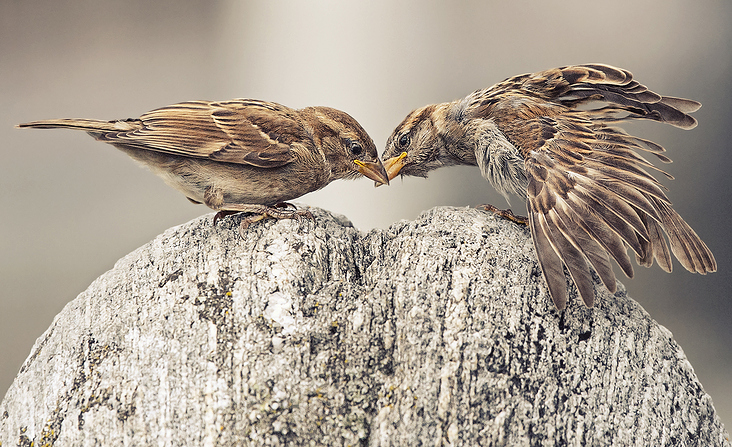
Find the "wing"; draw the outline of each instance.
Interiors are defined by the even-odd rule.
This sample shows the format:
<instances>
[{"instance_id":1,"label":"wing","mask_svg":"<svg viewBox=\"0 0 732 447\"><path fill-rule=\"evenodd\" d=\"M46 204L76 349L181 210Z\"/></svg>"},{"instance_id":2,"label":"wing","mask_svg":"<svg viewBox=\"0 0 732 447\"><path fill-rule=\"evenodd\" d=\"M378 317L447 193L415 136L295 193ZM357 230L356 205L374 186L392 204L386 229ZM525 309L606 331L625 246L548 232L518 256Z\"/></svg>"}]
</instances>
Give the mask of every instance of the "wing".
<instances>
[{"instance_id":1,"label":"wing","mask_svg":"<svg viewBox=\"0 0 732 447\"><path fill-rule=\"evenodd\" d=\"M594 64L559 68L535 74L517 76L466 98L470 103L468 116L491 119L519 151L524 160L528 182L527 203L532 236L541 268L556 306L560 309L566 306L567 296L563 265L567 268L587 306L593 305L594 291L589 266L594 268L607 288L614 293L616 286L610 258L614 259L627 276L632 277L633 271L626 247L633 249L639 265L650 266L655 259L664 270L671 271L671 251L688 271L700 273L716 271L716 261L708 248L685 221L673 210L662 186L647 170L654 170L672 178L638 154L639 150L652 153L664 162L672 161L663 154L664 148L650 141L630 135L611 125L617 121L638 118L659 121L683 128L693 128L697 121L687 114L699 109L700 104L690 100L660 96L633 80L630 72L605 65ZM671 246L670 252L662 233L666 233Z\"/></svg>"},{"instance_id":2,"label":"wing","mask_svg":"<svg viewBox=\"0 0 732 447\"><path fill-rule=\"evenodd\" d=\"M684 267L693 272L704 273L717 270L712 253L691 228L672 208L663 188L647 169L655 169L651 163L636 153L637 148L657 152L658 147L623 131L592 120L584 112L564 110L556 106L538 106L529 100L518 107L524 114L533 113L535 117L505 122L499 126L520 150L524 158L528 181L527 200L532 236L542 270L556 305L561 309L566 305L567 296L562 264L566 266L586 304L591 306L595 297L588 266L592 265L609 291L615 292L615 278L609 260L611 256L629 278L634 275L627 248L634 250L638 264L649 266L656 260L664 270L670 271L672 266L667 243L661 233L665 232L671 243L671 251Z\"/></svg>"},{"instance_id":3,"label":"wing","mask_svg":"<svg viewBox=\"0 0 732 447\"><path fill-rule=\"evenodd\" d=\"M97 138L105 142L178 155L203 158L224 162L251 165L266 168L281 166L293 162L292 144L312 143L310 136L297 118L297 111L278 104L254 100L240 99L220 102L193 101L177 104L151 111L132 121L139 123L133 130L120 132L104 132Z\"/></svg>"},{"instance_id":4,"label":"wing","mask_svg":"<svg viewBox=\"0 0 732 447\"><path fill-rule=\"evenodd\" d=\"M602 64L586 64L556 68L536 73L514 76L487 89L476 91L467 98L477 102L479 108L488 108L504 99L506 94L515 94L525 97L532 97L540 99L544 102L561 105L574 110L580 106L588 106L585 110L588 116L595 120L601 120L606 123L631 119L648 119L666 123L685 129L695 128L697 120L688 114L700 109L701 104L692 100L661 96L634 80L632 73L626 70ZM592 103L598 106L594 108L589 107Z\"/></svg>"}]
</instances>

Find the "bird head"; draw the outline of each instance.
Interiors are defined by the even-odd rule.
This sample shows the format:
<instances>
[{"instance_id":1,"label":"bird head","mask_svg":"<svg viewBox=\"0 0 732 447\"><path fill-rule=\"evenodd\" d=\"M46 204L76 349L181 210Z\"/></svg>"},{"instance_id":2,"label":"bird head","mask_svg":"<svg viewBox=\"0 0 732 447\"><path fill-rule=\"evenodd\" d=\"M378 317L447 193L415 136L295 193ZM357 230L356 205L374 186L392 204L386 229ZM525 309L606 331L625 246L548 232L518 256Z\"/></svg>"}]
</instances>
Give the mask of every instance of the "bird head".
<instances>
[{"instance_id":1,"label":"bird head","mask_svg":"<svg viewBox=\"0 0 732 447\"><path fill-rule=\"evenodd\" d=\"M356 120L345 112L327 107L311 107L311 111L317 116L317 123L314 127L315 139L330 163L331 175L331 180L346 178L355 178L362 175L378 183L389 184L389 179L385 169L379 158L376 147L372 139Z\"/></svg>"},{"instance_id":2,"label":"bird head","mask_svg":"<svg viewBox=\"0 0 732 447\"><path fill-rule=\"evenodd\" d=\"M450 125L455 121L447 116L448 104L426 106L411 112L393 132L387 141L385 150L382 156L389 179L393 179L399 174L412 176L427 177L429 171L442 167L462 163L449 150L447 142L458 127Z\"/></svg>"}]
</instances>

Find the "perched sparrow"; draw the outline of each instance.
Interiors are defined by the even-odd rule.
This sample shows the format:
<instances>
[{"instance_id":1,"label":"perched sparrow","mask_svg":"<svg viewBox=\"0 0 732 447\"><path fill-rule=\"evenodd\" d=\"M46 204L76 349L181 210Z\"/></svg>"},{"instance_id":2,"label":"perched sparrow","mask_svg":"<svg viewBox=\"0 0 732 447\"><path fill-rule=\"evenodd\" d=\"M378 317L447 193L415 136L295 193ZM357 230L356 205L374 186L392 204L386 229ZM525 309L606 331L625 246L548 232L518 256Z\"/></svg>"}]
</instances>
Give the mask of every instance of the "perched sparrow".
<instances>
[{"instance_id":1,"label":"perched sparrow","mask_svg":"<svg viewBox=\"0 0 732 447\"><path fill-rule=\"evenodd\" d=\"M650 267L655 259L663 270L670 272L672 267L668 246L660 231L665 232L674 255L688 271L704 274L717 270L716 261L708 248L692 229L672 208L662 186L646 169L651 169L673 178L638 154L638 150L646 151L669 163L662 147L650 141L628 134L612 124L619 121L633 119L650 119L685 129L692 129L698 122L687 114L695 111L702 105L691 100L660 96L634 80L629 71L599 64L565 67L517 76L453 102L426 106L411 112L389 137L383 157L390 180L398 174L425 177L430 170L453 165L478 165L483 176L502 194L512 193L527 198L528 221L541 269L556 307L562 309L566 307L567 293L563 265L567 268L588 308L594 303L593 283L588 267L592 265L609 291L615 293L617 283L608 257L614 258L628 278L634 276L626 246L632 247L639 265Z\"/></svg>"},{"instance_id":2,"label":"perched sparrow","mask_svg":"<svg viewBox=\"0 0 732 447\"><path fill-rule=\"evenodd\" d=\"M83 130L96 139L113 145L147 167L194 203L202 203L219 212L214 219L238 212L248 212L258 214L242 220L242 231L251 223L267 217L280 218L294 218L311 215L308 211L289 209L284 202L322 188L334 180L364 175L378 182L389 182L372 140L356 120L344 112L326 107L312 107L296 110L274 103L248 99L236 99L222 102L192 101L173 105L148 112L137 119L106 121L79 119L62 119L38 121L17 125L21 128L66 128Z\"/></svg>"}]
</instances>

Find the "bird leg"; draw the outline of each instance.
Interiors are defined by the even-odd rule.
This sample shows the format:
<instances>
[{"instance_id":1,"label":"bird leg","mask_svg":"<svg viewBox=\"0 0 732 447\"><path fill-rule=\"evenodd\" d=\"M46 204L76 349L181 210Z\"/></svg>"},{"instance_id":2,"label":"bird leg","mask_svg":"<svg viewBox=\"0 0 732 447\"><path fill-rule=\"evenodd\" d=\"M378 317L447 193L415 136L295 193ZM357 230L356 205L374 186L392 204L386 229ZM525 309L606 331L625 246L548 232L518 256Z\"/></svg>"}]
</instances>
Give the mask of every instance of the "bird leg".
<instances>
[{"instance_id":1,"label":"bird leg","mask_svg":"<svg viewBox=\"0 0 732 447\"><path fill-rule=\"evenodd\" d=\"M518 216L513 213L511 209L501 210L492 205L488 204L484 204L476 206L476 209L480 209L486 211L492 212L499 215L504 218L512 221L518 224L523 225L528 225L528 218L523 216Z\"/></svg>"}]
</instances>

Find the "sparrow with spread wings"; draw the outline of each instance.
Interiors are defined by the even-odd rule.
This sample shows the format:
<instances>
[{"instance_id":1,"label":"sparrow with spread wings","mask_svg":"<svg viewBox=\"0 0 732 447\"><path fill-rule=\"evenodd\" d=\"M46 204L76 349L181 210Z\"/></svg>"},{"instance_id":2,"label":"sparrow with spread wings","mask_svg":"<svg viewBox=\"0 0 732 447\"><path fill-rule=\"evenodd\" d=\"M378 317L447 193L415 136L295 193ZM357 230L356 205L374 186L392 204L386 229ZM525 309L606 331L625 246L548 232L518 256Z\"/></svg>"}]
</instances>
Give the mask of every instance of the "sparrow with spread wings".
<instances>
[{"instance_id":1,"label":"sparrow with spread wings","mask_svg":"<svg viewBox=\"0 0 732 447\"><path fill-rule=\"evenodd\" d=\"M38 121L17 125L21 128L67 128L85 131L96 139L113 145L147 167L194 203L202 203L219 212L214 219L238 212L256 213L240 221L242 232L252 222L268 217L281 219L311 216L307 210L290 209L285 202L322 188L334 180L364 176L381 183L389 181L372 140L356 120L344 112L326 107L312 107L296 110L274 103L248 99L236 99L222 102L196 101L184 102L148 112L137 119L106 121L79 119L62 119Z\"/></svg>"},{"instance_id":2,"label":"sparrow with spread wings","mask_svg":"<svg viewBox=\"0 0 732 447\"><path fill-rule=\"evenodd\" d=\"M702 106L696 101L658 95L633 79L632 73L599 63L564 67L516 76L452 102L426 106L411 112L391 134L382 157L390 180L398 174L425 177L430 170L453 165L476 165L492 186L505 195L510 192L526 199L529 225L540 266L555 307L565 309L568 297L564 272L566 266L586 306L594 304L593 282L589 267L593 267L608 290L614 294L617 283L609 260L613 258L628 277L634 276L627 246L634 250L638 264L648 267L655 261L667 272L672 270L671 252L688 271L703 274L716 271L717 265L712 253L694 231L673 209L663 187L648 171L655 171L672 178L640 155L639 151L648 152L664 162L670 162L661 146L648 140L630 135L615 125L622 120L649 119L689 130L698 124L690 114ZM662 233L669 239L670 249Z\"/></svg>"}]
</instances>

